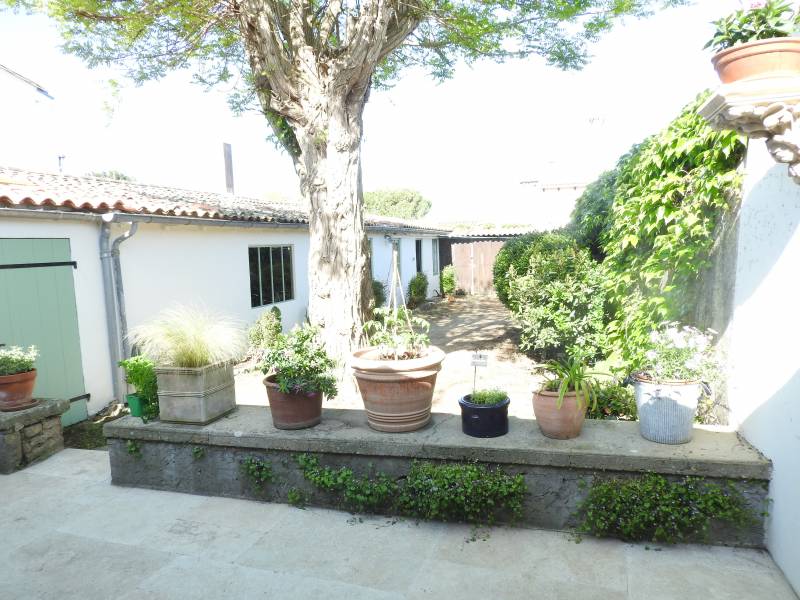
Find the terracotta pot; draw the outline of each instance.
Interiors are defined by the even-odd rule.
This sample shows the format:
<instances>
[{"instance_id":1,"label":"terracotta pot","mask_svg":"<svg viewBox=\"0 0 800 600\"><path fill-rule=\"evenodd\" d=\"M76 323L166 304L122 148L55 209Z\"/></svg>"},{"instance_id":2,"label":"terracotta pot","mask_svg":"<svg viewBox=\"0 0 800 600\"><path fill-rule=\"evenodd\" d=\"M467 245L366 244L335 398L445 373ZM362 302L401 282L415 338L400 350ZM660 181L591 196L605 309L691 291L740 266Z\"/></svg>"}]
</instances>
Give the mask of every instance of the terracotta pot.
<instances>
[{"instance_id":1,"label":"terracotta pot","mask_svg":"<svg viewBox=\"0 0 800 600\"><path fill-rule=\"evenodd\" d=\"M323 396L321 392L306 394L285 393L281 392L275 380L275 375L270 375L263 380L267 392L273 423L276 428L292 430L312 427L320 423Z\"/></svg>"},{"instance_id":2,"label":"terracotta pot","mask_svg":"<svg viewBox=\"0 0 800 600\"><path fill-rule=\"evenodd\" d=\"M787 37L754 41L729 48L718 53L712 57L712 62L722 83L725 84L743 80L775 76L800 75L800 38L794 37Z\"/></svg>"},{"instance_id":3,"label":"terracotta pot","mask_svg":"<svg viewBox=\"0 0 800 600\"><path fill-rule=\"evenodd\" d=\"M36 405L40 402L32 398L37 372L35 369L27 372L4 376L0 376L0 411L7 412L22 410Z\"/></svg>"},{"instance_id":4,"label":"terracotta pot","mask_svg":"<svg viewBox=\"0 0 800 600\"><path fill-rule=\"evenodd\" d=\"M584 421L587 405L585 401L578 405L576 392L572 392L565 395L560 408L558 408L558 392L540 390L533 393L533 407L535 418L542 433L547 437L557 439L570 439L579 436Z\"/></svg>"},{"instance_id":5,"label":"terracotta pot","mask_svg":"<svg viewBox=\"0 0 800 600\"><path fill-rule=\"evenodd\" d=\"M431 345L423 357L406 360L383 360L378 357L377 348L371 347L356 351L353 355L352 366L359 390L363 399L370 427L379 431L390 432L407 432L422 428L429 422L433 395L437 376L445 356L444 352Z\"/></svg>"}]
</instances>

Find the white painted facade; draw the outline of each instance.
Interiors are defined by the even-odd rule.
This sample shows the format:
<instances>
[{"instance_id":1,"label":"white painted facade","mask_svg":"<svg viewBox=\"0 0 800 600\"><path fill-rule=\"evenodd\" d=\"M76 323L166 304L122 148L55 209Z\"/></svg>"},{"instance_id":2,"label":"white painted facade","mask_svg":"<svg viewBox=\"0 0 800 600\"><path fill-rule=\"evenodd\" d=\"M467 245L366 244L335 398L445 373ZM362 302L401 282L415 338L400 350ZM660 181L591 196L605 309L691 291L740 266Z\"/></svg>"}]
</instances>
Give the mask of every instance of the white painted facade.
<instances>
[{"instance_id":1,"label":"white painted facade","mask_svg":"<svg viewBox=\"0 0 800 600\"><path fill-rule=\"evenodd\" d=\"M369 234L372 257L372 269L373 279L381 282L386 289L390 283L393 239L399 241L399 261L400 275L403 287L403 292L407 297L408 287L411 280L417 273L416 248L416 241L421 239L422 261L422 271L428 279L428 297L433 297L439 290L439 270L435 270L434 261L434 243L438 249L438 237L430 235L406 235L398 236L395 232L385 234Z\"/></svg>"},{"instance_id":2,"label":"white painted facade","mask_svg":"<svg viewBox=\"0 0 800 600\"><path fill-rule=\"evenodd\" d=\"M800 520L797 515L800 504L800 354L797 349L800 335L800 187L787 176L787 165L776 164L767 152L762 140L751 140L748 151L743 201L740 211L734 295L734 312L726 334L728 395L732 422L744 437L773 462L767 535L768 549L795 589L800 591Z\"/></svg>"}]
</instances>

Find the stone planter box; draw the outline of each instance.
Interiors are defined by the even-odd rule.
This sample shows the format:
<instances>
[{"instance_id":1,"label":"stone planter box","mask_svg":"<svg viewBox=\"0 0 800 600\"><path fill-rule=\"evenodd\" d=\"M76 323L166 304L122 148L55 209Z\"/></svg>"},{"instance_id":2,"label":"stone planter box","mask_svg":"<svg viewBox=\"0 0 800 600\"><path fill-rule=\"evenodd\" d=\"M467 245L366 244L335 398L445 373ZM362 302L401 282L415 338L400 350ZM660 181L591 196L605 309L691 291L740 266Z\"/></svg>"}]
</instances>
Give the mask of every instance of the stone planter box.
<instances>
[{"instance_id":1,"label":"stone planter box","mask_svg":"<svg viewBox=\"0 0 800 600\"><path fill-rule=\"evenodd\" d=\"M169 422L195 424L207 424L230 412L236 408L233 368L232 363L219 363L198 368L156 367L155 371L157 376L160 419Z\"/></svg>"},{"instance_id":2,"label":"stone planter box","mask_svg":"<svg viewBox=\"0 0 800 600\"><path fill-rule=\"evenodd\" d=\"M0 412L0 474L8 474L31 463L49 456L63 449L63 435L60 416L69 409L69 401L62 399L43 399L35 406L28 409L11 412Z\"/></svg>"}]
</instances>

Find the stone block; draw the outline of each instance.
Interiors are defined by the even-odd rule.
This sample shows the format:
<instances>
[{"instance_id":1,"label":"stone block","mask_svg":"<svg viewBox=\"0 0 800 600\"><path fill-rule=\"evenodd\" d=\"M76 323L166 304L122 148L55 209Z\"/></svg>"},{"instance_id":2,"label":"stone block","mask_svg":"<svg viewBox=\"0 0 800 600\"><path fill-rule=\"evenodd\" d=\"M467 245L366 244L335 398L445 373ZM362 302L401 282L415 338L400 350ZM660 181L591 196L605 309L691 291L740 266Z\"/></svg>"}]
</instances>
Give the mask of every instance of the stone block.
<instances>
[{"instance_id":1,"label":"stone block","mask_svg":"<svg viewBox=\"0 0 800 600\"><path fill-rule=\"evenodd\" d=\"M23 434L24 438L28 439L32 438L41 434L43 429L42 423L33 424L28 426L23 429Z\"/></svg>"},{"instance_id":2,"label":"stone block","mask_svg":"<svg viewBox=\"0 0 800 600\"><path fill-rule=\"evenodd\" d=\"M9 474L19 467L23 459L21 437L20 433L16 432L0 432L0 474Z\"/></svg>"}]
</instances>

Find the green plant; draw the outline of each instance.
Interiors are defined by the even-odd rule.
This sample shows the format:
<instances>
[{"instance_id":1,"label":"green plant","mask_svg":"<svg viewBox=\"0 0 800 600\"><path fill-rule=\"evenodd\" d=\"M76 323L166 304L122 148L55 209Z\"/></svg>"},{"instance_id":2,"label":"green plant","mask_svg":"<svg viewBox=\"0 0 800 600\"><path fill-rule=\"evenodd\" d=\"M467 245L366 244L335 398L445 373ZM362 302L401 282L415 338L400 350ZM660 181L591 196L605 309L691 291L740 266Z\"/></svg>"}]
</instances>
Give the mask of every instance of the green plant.
<instances>
[{"instance_id":1,"label":"green plant","mask_svg":"<svg viewBox=\"0 0 800 600\"><path fill-rule=\"evenodd\" d=\"M651 332L641 373L649 379L657 382L678 381L709 381L716 378L718 366L712 342L713 331L704 333L693 327L680 326L676 323L665 323L658 329Z\"/></svg>"},{"instance_id":2,"label":"green plant","mask_svg":"<svg viewBox=\"0 0 800 600\"><path fill-rule=\"evenodd\" d=\"M151 321L132 329L129 335L130 340L139 347L141 353L153 359L158 365L188 368L196 368L237 359L243 355L246 346L244 331L237 323L221 315L197 307L177 306L161 312Z\"/></svg>"},{"instance_id":3,"label":"green plant","mask_svg":"<svg viewBox=\"0 0 800 600\"><path fill-rule=\"evenodd\" d=\"M410 280L408 288L408 296L407 303L410 309L423 304L427 297L428 280L425 273L419 272Z\"/></svg>"},{"instance_id":4,"label":"green plant","mask_svg":"<svg viewBox=\"0 0 800 600\"><path fill-rule=\"evenodd\" d=\"M605 329L606 315L603 270L592 258L589 251L578 247L573 239L561 233L547 233L534 238L529 249L528 265L524 274L517 274L515 265L510 266L508 304L521 328L520 347L540 359L558 358L578 350L589 359L602 356L607 345Z\"/></svg>"},{"instance_id":5,"label":"green plant","mask_svg":"<svg viewBox=\"0 0 800 600\"><path fill-rule=\"evenodd\" d=\"M374 303L374 307L381 307L385 304L386 298L386 292L384 284L381 282L373 279L372 283L372 287Z\"/></svg>"},{"instance_id":6,"label":"green plant","mask_svg":"<svg viewBox=\"0 0 800 600\"><path fill-rule=\"evenodd\" d=\"M457 281L455 268L453 264L443 267L440 273L440 285L442 296L450 296L454 295L457 287Z\"/></svg>"},{"instance_id":7,"label":"green plant","mask_svg":"<svg viewBox=\"0 0 800 600\"><path fill-rule=\"evenodd\" d=\"M755 518L741 494L730 485L723 486L696 478L686 477L679 481L672 482L659 475L649 474L637 478L600 480L593 483L586 498L577 509L581 520L579 531L602 537L614 537L629 541L648 541L672 543L698 537L706 538L712 520L724 521L740 527L751 524Z\"/></svg>"},{"instance_id":8,"label":"green plant","mask_svg":"<svg viewBox=\"0 0 800 600\"><path fill-rule=\"evenodd\" d=\"M126 378L126 382L134 387L136 393L143 403L144 411L144 419L150 419L155 418L159 415L158 394L157 377L155 371L155 364L148 358L142 355L138 355L121 361L117 364L125 370Z\"/></svg>"},{"instance_id":9,"label":"green plant","mask_svg":"<svg viewBox=\"0 0 800 600\"><path fill-rule=\"evenodd\" d=\"M623 386L614 381L598 383L595 389L595 402L588 409L586 417L592 419L612 419L628 421L637 420L637 408L633 392L629 386Z\"/></svg>"},{"instance_id":10,"label":"green plant","mask_svg":"<svg viewBox=\"0 0 800 600\"><path fill-rule=\"evenodd\" d=\"M262 312L258 318L248 331L248 338L251 349L267 349L271 347L276 337L282 333L282 318L280 309L274 306L270 309Z\"/></svg>"},{"instance_id":11,"label":"green plant","mask_svg":"<svg viewBox=\"0 0 800 600\"><path fill-rule=\"evenodd\" d=\"M506 241L496 256L493 268L493 282L499 300L510 308L509 288L512 275L512 266L514 277L527 274L530 262L530 255L535 249L534 242L541 237L543 233L533 233L514 238Z\"/></svg>"},{"instance_id":12,"label":"green plant","mask_svg":"<svg viewBox=\"0 0 800 600\"><path fill-rule=\"evenodd\" d=\"M205 455L205 448L201 446L194 446L192 449L192 453L194 460L198 460L202 459Z\"/></svg>"},{"instance_id":13,"label":"green plant","mask_svg":"<svg viewBox=\"0 0 800 600\"><path fill-rule=\"evenodd\" d=\"M265 374L274 373L276 382L281 392L295 394L307 394L321 392L328 398L334 398L337 394L336 378L333 372L336 363L327 353L319 337L319 329L305 323L301 328L296 326L287 334L279 334L274 338L272 347L268 350L260 368Z\"/></svg>"},{"instance_id":14,"label":"green plant","mask_svg":"<svg viewBox=\"0 0 800 600\"><path fill-rule=\"evenodd\" d=\"M303 491L293 487L287 491L287 501L289 504L298 508L303 508L306 506L308 499Z\"/></svg>"},{"instance_id":15,"label":"green plant","mask_svg":"<svg viewBox=\"0 0 800 600\"><path fill-rule=\"evenodd\" d=\"M703 48L712 48L716 53L743 43L766 39L788 37L796 34L800 18L800 14L794 11L792 2L784 0L766 0L761 6L738 10L731 14L714 22L716 30L713 36Z\"/></svg>"},{"instance_id":16,"label":"green plant","mask_svg":"<svg viewBox=\"0 0 800 600\"><path fill-rule=\"evenodd\" d=\"M137 458L141 456L141 447L139 443L135 440L126 440L126 449L129 455L133 456Z\"/></svg>"},{"instance_id":17,"label":"green plant","mask_svg":"<svg viewBox=\"0 0 800 600\"><path fill-rule=\"evenodd\" d=\"M470 395L469 400L472 404L487 405L493 405L501 403L506 400L508 396L506 392L498 389L489 389L487 390L479 390L475 391Z\"/></svg>"},{"instance_id":18,"label":"green plant","mask_svg":"<svg viewBox=\"0 0 800 600\"><path fill-rule=\"evenodd\" d=\"M0 347L0 376L5 376L28 372L34 370L35 361L38 356L38 351L35 346L31 346L26 350L17 346Z\"/></svg>"},{"instance_id":19,"label":"green plant","mask_svg":"<svg viewBox=\"0 0 800 600\"><path fill-rule=\"evenodd\" d=\"M398 360L420 357L429 343L427 333L430 326L426 320L412 315L411 311L405 308L392 308L387 307L373 309L374 319L364 324L364 329L370 344L377 347L380 358ZM415 331L415 327L422 331Z\"/></svg>"},{"instance_id":20,"label":"green plant","mask_svg":"<svg viewBox=\"0 0 800 600\"><path fill-rule=\"evenodd\" d=\"M419 219L428 213L432 205L430 201L425 198L417 191L406 189L397 190L383 190L364 192L364 209L371 214L410 219Z\"/></svg>"},{"instance_id":21,"label":"green plant","mask_svg":"<svg viewBox=\"0 0 800 600\"><path fill-rule=\"evenodd\" d=\"M598 384L595 376L601 374L590 371L586 363L578 356L571 356L565 360L553 361L537 367L537 371L545 376L546 380L542 387L545 391L558 392L557 408L561 408L565 396L569 393L575 393L578 407L585 406L593 410L596 405L596 392Z\"/></svg>"},{"instance_id":22,"label":"green plant","mask_svg":"<svg viewBox=\"0 0 800 600\"><path fill-rule=\"evenodd\" d=\"M271 461L252 457L244 458L240 463L240 470L251 482L257 488L262 489L266 483L272 482L274 478Z\"/></svg>"}]
</instances>

